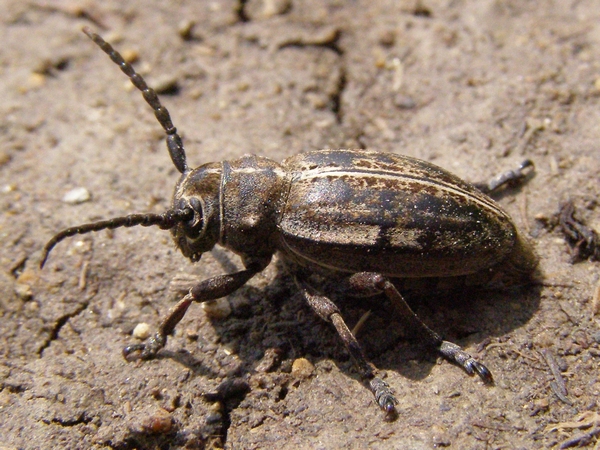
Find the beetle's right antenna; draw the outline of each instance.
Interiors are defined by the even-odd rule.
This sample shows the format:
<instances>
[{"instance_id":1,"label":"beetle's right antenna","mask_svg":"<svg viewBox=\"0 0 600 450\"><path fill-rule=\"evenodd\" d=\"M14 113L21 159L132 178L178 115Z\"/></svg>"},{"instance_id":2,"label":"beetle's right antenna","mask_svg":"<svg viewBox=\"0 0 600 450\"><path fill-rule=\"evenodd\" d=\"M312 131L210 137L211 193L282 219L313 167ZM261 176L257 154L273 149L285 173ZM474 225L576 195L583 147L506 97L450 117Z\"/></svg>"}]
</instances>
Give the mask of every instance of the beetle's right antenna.
<instances>
[{"instance_id":1,"label":"beetle's right antenna","mask_svg":"<svg viewBox=\"0 0 600 450\"><path fill-rule=\"evenodd\" d=\"M100 47L120 68L129 78L134 86L141 91L146 102L151 106L158 121L165 131L167 136L167 147L172 160L175 166L180 173L184 173L189 170L187 165L185 152L182 140L172 122L169 112L161 103L155 91L147 85L142 76L135 72L134 68L127 62L124 59L118 51L117 51L99 35L91 31L89 27L85 27L81 30Z\"/></svg>"},{"instance_id":2,"label":"beetle's right antenna","mask_svg":"<svg viewBox=\"0 0 600 450\"><path fill-rule=\"evenodd\" d=\"M183 207L185 208L169 210L162 214L154 214L150 213L144 214L134 214L71 227L63 230L54 236L44 247L40 264L40 268L43 268L51 250L60 242L66 238L79 234L83 234L108 229L113 229L121 227L131 227L139 225L147 227L156 225L163 229L170 229L175 227L178 223L182 223L194 219L194 211L188 207Z\"/></svg>"}]
</instances>

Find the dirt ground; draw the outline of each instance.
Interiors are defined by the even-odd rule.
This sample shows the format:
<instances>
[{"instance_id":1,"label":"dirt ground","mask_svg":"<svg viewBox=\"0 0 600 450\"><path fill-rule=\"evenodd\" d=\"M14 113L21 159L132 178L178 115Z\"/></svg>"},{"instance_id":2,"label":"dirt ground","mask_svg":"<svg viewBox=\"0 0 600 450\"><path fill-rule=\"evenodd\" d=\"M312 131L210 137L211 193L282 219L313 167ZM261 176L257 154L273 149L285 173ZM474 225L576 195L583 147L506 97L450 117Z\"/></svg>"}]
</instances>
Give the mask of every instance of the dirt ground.
<instances>
[{"instance_id":1,"label":"dirt ground","mask_svg":"<svg viewBox=\"0 0 600 450\"><path fill-rule=\"evenodd\" d=\"M0 189L0 449L311 448L393 449L449 448L464 449L599 448L600 291L598 262L573 262L560 230L553 226L560 202L573 198L580 218L600 231L600 157L600 9L596 0L537 1L507 0L327 0L29 1L1 0L0 5ZM162 316L194 282L241 267L238 258L218 248L193 265L175 249L168 232L138 227L75 237L58 244L43 271L38 268L42 246L57 231L75 224L137 212L166 211L178 174L165 150L164 136L151 111L118 68L79 30L86 24L111 41L162 94L183 137L191 166L256 153L279 161L298 152L322 148L364 148L405 154L434 162L469 180L484 180L529 158L535 162L535 177L499 200L533 241L540 258L544 282L526 289L475 292L416 301L415 308L430 326L476 355L494 373L495 385L487 386L457 367L421 351L405 338L401 324L390 323L376 308L357 336L371 359L384 373L400 399L398 420L388 422L360 381L335 332L304 305L290 277L275 263L225 301L233 310L222 320L194 304L156 360L127 363L120 354L138 323L148 323L153 331ZM350 302L340 305L351 328L372 305ZM64 197L78 187L86 189L73 200Z\"/></svg>"}]
</instances>

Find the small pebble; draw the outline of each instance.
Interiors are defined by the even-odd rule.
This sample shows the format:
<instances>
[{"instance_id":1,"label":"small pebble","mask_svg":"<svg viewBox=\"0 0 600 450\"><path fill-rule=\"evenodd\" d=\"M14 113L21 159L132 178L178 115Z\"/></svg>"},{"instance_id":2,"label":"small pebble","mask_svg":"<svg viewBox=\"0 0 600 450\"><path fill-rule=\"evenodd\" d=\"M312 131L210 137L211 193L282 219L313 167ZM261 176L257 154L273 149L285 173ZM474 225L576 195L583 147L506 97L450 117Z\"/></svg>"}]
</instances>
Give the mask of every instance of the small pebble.
<instances>
[{"instance_id":1,"label":"small pebble","mask_svg":"<svg viewBox=\"0 0 600 450\"><path fill-rule=\"evenodd\" d=\"M393 99L394 104L397 108L402 109L413 109L417 106L416 102L413 98L406 95L400 94L396 94Z\"/></svg>"},{"instance_id":2,"label":"small pebble","mask_svg":"<svg viewBox=\"0 0 600 450\"><path fill-rule=\"evenodd\" d=\"M252 19L267 19L278 15L282 15L288 12L292 6L292 0L250 0L246 6L245 13Z\"/></svg>"},{"instance_id":3,"label":"small pebble","mask_svg":"<svg viewBox=\"0 0 600 450\"><path fill-rule=\"evenodd\" d=\"M395 31L391 29L387 29L380 33L378 39L378 43L383 46L385 47L389 47L393 46L396 40L396 36Z\"/></svg>"},{"instance_id":4,"label":"small pebble","mask_svg":"<svg viewBox=\"0 0 600 450\"><path fill-rule=\"evenodd\" d=\"M264 0L264 6L262 12L266 18L271 17L277 15L285 14L287 12L291 9L292 4L291 0Z\"/></svg>"},{"instance_id":5,"label":"small pebble","mask_svg":"<svg viewBox=\"0 0 600 450\"><path fill-rule=\"evenodd\" d=\"M171 415L167 411L159 410L153 415L145 419L142 424L142 428L149 433L154 434L166 434L170 432L173 427L173 420Z\"/></svg>"},{"instance_id":6,"label":"small pebble","mask_svg":"<svg viewBox=\"0 0 600 450\"><path fill-rule=\"evenodd\" d=\"M292 376L299 378L308 378L313 374L314 370L314 366L311 362L304 358L298 358L293 362L291 372Z\"/></svg>"},{"instance_id":7,"label":"small pebble","mask_svg":"<svg viewBox=\"0 0 600 450\"><path fill-rule=\"evenodd\" d=\"M37 281L38 277L38 276L34 270L27 268L29 269L26 269L19 275L17 279L17 283L28 284L33 284Z\"/></svg>"},{"instance_id":8,"label":"small pebble","mask_svg":"<svg viewBox=\"0 0 600 450\"><path fill-rule=\"evenodd\" d=\"M281 354L281 350L277 348L270 348L265 351L264 356L255 368L256 372L262 373L266 373L272 371L275 366L280 363Z\"/></svg>"},{"instance_id":9,"label":"small pebble","mask_svg":"<svg viewBox=\"0 0 600 450\"><path fill-rule=\"evenodd\" d=\"M37 73L31 73L27 79L25 86L20 86L18 89L20 93L25 93L31 90L37 89L43 86L46 82L47 77L43 74Z\"/></svg>"},{"instance_id":10,"label":"small pebble","mask_svg":"<svg viewBox=\"0 0 600 450\"><path fill-rule=\"evenodd\" d=\"M451 445L451 441L446 430L442 427L437 425L433 425L431 429L432 435L432 443L434 448L443 447L448 447Z\"/></svg>"},{"instance_id":11,"label":"small pebble","mask_svg":"<svg viewBox=\"0 0 600 450\"><path fill-rule=\"evenodd\" d=\"M133 337L137 338L138 339L143 340L147 339L150 335L150 325L146 323L140 323L138 324L137 324L133 331Z\"/></svg>"},{"instance_id":12,"label":"small pebble","mask_svg":"<svg viewBox=\"0 0 600 450\"><path fill-rule=\"evenodd\" d=\"M7 152L3 150L0 150L0 167L8 163L12 160L12 155Z\"/></svg>"},{"instance_id":13,"label":"small pebble","mask_svg":"<svg viewBox=\"0 0 600 450\"><path fill-rule=\"evenodd\" d=\"M157 94L163 94L167 95L175 93L179 90L179 83L177 77L172 75L166 75L153 81L153 88Z\"/></svg>"},{"instance_id":14,"label":"small pebble","mask_svg":"<svg viewBox=\"0 0 600 450\"><path fill-rule=\"evenodd\" d=\"M78 204L86 202L91 199L91 194L87 189L83 187L78 187L80 188L75 188L69 191L63 196L62 201L69 204Z\"/></svg>"},{"instance_id":15,"label":"small pebble","mask_svg":"<svg viewBox=\"0 0 600 450\"><path fill-rule=\"evenodd\" d=\"M206 419L205 419L207 424L217 423L222 421L223 417L222 418L223 410L223 405L221 401L217 401L208 407L210 412Z\"/></svg>"},{"instance_id":16,"label":"small pebble","mask_svg":"<svg viewBox=\"0 0 600 450\"><path fill-rule=\"evenodd\" d=\"M227 298L221 298L213 301L209 301L201 303L201 307L208 317L216 319L223 319L229 316L232 312L231 307Z\"/></svg>"},{"instance_id":17,"label":"small pebble","mask_svg":"<svg viewBox=\"0 0 600 450\"><path fill-rule=\"evenodd\" d=\"M193 31L195 24L195 22L191 20L187 19L185 19L178 24L177 31L181 38L187 41L187 40L191 40L193 37Z\"/></svg>"},{"instance_id":18,"label":"small pebble","mask_svg":"<svg viewBox=\"0 0 600 450\"><path fill-rule=\"evenodd\" d=\"M121 53L125 61L131 64L135 63L139 58L139 54L136 50L130 49L126 49L121 52Z\"/></svg>"},{"instance_id":19,"label":"small pebble","mask_svg":"<svg viewBox=\"0 0 600 450\"><path fill-rule=\"evenodd\" d=\"M187 328L185 331L185 335L186 335L188 339L193 340L197 340L199 336L199 332L197 329Z\"/></svg>"},{"instance_id":20,"label":"small pebble","mask_svg":"<svg viewBox=\"0 0 600 450\"><path fill-rule=\"evenodd\" d=\"M33 293L30 285L21 283L16 283L15 288L15 292L20 299L24 301L30 300L33 296Z\"/></svg>"}]
</instances>

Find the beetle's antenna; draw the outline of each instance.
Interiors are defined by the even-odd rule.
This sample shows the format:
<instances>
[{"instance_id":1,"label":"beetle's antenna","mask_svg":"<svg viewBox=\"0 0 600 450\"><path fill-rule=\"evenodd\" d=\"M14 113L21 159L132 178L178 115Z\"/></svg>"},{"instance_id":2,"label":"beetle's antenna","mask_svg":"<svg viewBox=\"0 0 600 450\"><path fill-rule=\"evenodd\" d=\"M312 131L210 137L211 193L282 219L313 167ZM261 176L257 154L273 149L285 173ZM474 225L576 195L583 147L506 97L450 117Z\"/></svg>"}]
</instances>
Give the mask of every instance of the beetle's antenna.
<instances>
[{"instance_id":1,"label":"beetle's antenna","mask_svg":"<svg viewBox=\"0 0 600 450\"><path fill-rule=\"evenodd\" d=\"M129 63L125 61L121 54L117 51L99 35L93 32L87 26L81 30L100 47L120 68L129 78L134 86L141 91L146 102L151 106L158 121L165 131L167 136L167 147L172 160L175 166L180 173L184 173L189 170L187 165L185 152L182 140L172 122L169 112L161 103L155 91L147 85L145 81L141 75L135 72L134 68Z\"/></svg>"},{"instance_id":2,"label":"beetle's antenna","mask_svg":"<svg viewBox=\"0 0 600 450\"><path fill-rule=\"evenodd\" d=\"M182 209L169 210L162 214L154 214L150 213L144 214L133 214L67 228L55 235L44 247L40 264L40 268L43 268L51 250L60 242L66 238L71 236L108 229L113 229L121 227L131 227L139 225L144 226L151 226L156 225L163 229L170 229L181 223L194 219L194 211L188 207Z\"/></svg>"}]
</instances>

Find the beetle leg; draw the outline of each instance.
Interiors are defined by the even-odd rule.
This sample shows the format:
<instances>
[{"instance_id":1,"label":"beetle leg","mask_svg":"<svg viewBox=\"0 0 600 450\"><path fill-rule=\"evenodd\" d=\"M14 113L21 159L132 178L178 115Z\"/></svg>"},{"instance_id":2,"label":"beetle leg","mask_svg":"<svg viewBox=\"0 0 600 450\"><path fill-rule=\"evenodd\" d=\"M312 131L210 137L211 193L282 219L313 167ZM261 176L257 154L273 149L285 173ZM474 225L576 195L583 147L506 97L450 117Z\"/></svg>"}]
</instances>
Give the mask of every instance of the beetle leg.
<instances>
[{"instance_id":1,"label":"beetle leg","mask_svg":"<svg viewBox=\"0 0 600 450\"><path fill-rule=\"evenodd\" d=\"M229 295L241 287L251 278L265 267L264 263L254 265L250 264L248 269L230 274L221 275L210 278L191 288L188 294L171 309L167 315L162 321L157 332L146 343L129 345L123 349L123 354L126 359L149 359L155 356L158 351L165 346L167 340L167 336L171 334L176 326L184 316L188 308L192 302L201 302L213 300Z\"/></svg>"},{"instance_id":2,"label":"beetle leg","mask_svg":"<svg viewBox=\"0 0 600 450\"><path fill-rule=\"evenodd\" d=\"M295 279L300 288L301 292L309 305L321 318L333 324L351 356L361 377L368 382L369 387L381 409L385 411L389 418L394 418L397 414L395 406L398 402L394 396L391 389L388 384L376 375L372 366L367 360L360 345L344 321L337 306L328 298L324 296L311 293L307 285Z\"/></svg>"},{"instance_id":3,"label":"beetle leg","mask_svg":"<svg viewBox=\"0 0 600 450\"><path fill-rule=\"evenodd\" d=\"M534 165L531 160L527 159L520 164L516 169L508 170L500 174L493 178L488 182L480 183L475 183L475 185L478 189L487 194L492 194L503 186L508 185L516 185L522 183L525 178L530 174L533 169ZM531 171L526 169L531 168Z\"/></svg>"},{"instance_id":4,"label":"beetle leg","mask_svg":"<svg viewBox=\"0 0 600 450\"><path fill-rule=\"evenodd\" d=\"M426 339L426 344L435 349L444 357L460 366L471 375L475 373L487 384L492 383L493 379L490 371L482 364L478 362L458 345L444 340L435 332L428 327L414 312L391 281L380 274L366 272L354 274L348 278L348 283L353 290L359 293L384 293L391 302L395 311L410 328L415 335Z\"/></svg>"}]
</instances>

